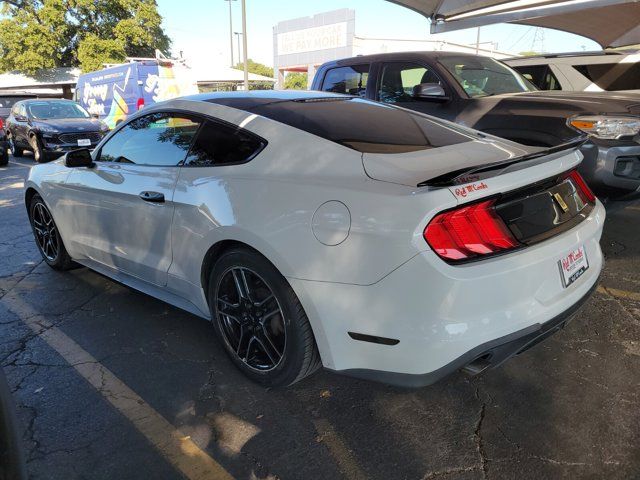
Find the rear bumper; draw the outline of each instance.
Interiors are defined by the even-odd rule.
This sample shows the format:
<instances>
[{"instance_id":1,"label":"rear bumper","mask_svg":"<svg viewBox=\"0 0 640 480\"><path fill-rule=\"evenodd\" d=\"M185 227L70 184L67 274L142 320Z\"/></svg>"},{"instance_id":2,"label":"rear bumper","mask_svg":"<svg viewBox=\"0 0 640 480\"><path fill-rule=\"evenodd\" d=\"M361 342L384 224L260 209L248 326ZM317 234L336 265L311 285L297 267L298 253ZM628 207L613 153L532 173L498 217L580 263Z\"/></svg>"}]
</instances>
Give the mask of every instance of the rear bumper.
<instances>
[{"instance_id":1,"label":"rear bumper","mask_svg":"<svg viewBox=\"0 0 640 480\"><path fill-rule=\"evenodd\" d=\"M289 278L289 282L300 299L311 322L325 368L350 375L368 376L364 371L375 371L368 377L397 384L420 385L431 383L487 353L492 353L492 358L484 358L491 364L498 364L553 328L554 318L560 324L591 291L597 283L604 262L599 244L606 212L598 201L589 216L573 229L540 243L512 253L464 265L448 265L429 250L420 253L371 286L318 282ZM590 268L569 287L564 288L558 264L559 260L582 245L585 249ZM486 350L510 343L506 348L490 352Z\"/></svg>"},{"instance_id":2,"label":"rear bumper","mask_svg":"<svg viewBox=\"0 0 640 480\"><path fill-rule=\"evenodd\" d=\"M350 369L334 372L345 375L402 387L416 388L430 385L460 370L471 375L477 375L486 370L497 367L513 357L525 351L549 337L560 330L572 320L597 288L597 281L582 298L568 309L545 323L531 326L497 339L481 344L465 353L448 364L434 371L423 374L406 374L366 369Z\"/></svg>"}]
</instances>

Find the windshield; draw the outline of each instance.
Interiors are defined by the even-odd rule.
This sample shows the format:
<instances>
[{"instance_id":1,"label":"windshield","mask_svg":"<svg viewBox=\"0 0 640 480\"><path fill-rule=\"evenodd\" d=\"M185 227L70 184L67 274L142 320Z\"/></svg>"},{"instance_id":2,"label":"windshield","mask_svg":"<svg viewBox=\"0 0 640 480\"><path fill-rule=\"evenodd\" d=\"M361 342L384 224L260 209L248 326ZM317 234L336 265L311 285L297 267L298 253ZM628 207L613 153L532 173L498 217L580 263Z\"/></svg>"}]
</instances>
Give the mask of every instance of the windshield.
<instances>
[{"instance_id":1,"label":"windshield","mask_svg":"<svg viewBox=\"0 0 640 480\"><path fill-rule=\"evenodd\" d=\"M455 78L468 95L474 98L500 94L535 91L536 87L514 70L502 63L487 57L480 57L461 56L455 57L440 58L440 62Z\"/></svg>"},{"instance_id":2,"label":"windshield","mask_svg":"<svg viewBox=\"0 0 640 480\"><path fill-rule=\"evenodd\" d=\"M41 102L32 102L27 105L29 116L34 119L44 120L47 119L63 119L88 118L91 116L82 107L75 103L67 101L43 101Z\"/></svg>"}]
</instances>

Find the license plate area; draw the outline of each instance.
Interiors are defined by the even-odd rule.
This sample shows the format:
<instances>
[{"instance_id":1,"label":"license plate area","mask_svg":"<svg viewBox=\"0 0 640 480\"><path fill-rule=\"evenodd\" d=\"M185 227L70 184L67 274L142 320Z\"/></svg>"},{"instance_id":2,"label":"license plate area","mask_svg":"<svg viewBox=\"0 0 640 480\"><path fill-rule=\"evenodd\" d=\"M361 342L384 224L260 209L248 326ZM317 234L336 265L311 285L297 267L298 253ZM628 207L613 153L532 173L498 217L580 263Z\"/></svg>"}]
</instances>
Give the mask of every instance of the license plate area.
<instances>
[{"instance_id":1,"label":"license plate area","mask_svg":"<svg viewBox=\"0 0 640 480\"><path fill-rule=\"evenodd\" d=\"M77 142L78 146L90 146L91 144L91 140L89 139L78 139Z\"/></svg>"},{"instance_id":2,"label":"license plate area","mask_svg":"<svg viewBox=\"0 0 640 480\"><path fill-rule=\"evenodd\" d=\"M588 270L589 265L584 245L582 245L577 248L572 250L562 257L558 262L562 284L564 288L568 287L584 274Z\"/></svg>"}]
</instances>

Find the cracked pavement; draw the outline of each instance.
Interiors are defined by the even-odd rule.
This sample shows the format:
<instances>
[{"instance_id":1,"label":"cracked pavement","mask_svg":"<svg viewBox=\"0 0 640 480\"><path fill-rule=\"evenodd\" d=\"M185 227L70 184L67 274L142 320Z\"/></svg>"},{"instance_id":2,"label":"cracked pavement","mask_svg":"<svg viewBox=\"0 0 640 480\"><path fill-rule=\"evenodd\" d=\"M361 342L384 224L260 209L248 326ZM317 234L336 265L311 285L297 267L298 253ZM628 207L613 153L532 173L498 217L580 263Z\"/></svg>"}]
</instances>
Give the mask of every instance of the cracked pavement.
<instances>
[{"instance_id":1,"label":"cracked pavement","mask_svg":"<svg viewBox=\"0 0 640 480\"><path fill-rule=\"evenodd\" d=\"M44 340L43 334L53 327L63 332L238 479L370 478L375 479L479 479L516 478L629 479L640 475L640 301L600 291L593 296L579 316L565 329L501 367L475 379L459 374L428 388L406 390L321 372L289 389L265 389L246 380L227 359L207 322L83 269L59 274L42 263L33 241L22 198L22 183L32 159L21 157L0 170L0 360L12 388L21 424L31 479L183 478L180 474L106 398ZM609 214L602 245L607 261L601 285L616 290L640 293L640 202Z\"/></svg>"}]
</instances>

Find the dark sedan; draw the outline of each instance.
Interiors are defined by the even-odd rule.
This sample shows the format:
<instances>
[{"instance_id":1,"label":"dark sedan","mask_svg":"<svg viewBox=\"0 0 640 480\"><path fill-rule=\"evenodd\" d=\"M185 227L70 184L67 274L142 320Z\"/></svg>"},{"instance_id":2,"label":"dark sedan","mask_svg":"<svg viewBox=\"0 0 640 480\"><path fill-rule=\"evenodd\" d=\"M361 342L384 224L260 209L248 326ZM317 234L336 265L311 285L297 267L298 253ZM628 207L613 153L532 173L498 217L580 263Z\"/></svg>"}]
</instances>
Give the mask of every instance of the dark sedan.
<instances>
[{"instance_id":1,"label":"dark sedan","mask_svg":"<svg viewBox=\"0 0 640 480\"><path fill-rule=\"evenodd\" d=\"M67 151L81 147L94 148L108 131L107 125L97 119L92 118L81 106L71 100L46 100L38 99L17 102L13 107L7 120L6 125L10 146L14 156L21 156L24 150L29 150L33 152L36 163L59 157Z\"/></svg>"}]
</instances>

